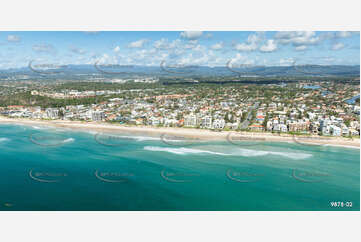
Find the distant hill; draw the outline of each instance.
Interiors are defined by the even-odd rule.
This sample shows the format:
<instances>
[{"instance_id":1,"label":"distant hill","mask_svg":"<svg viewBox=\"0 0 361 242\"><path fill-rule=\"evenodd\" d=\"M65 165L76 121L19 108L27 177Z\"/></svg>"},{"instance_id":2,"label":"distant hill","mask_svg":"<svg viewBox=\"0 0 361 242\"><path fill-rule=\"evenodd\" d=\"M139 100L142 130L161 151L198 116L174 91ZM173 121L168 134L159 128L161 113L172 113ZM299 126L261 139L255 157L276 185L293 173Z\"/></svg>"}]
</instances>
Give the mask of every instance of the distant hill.
<instances>
[{"instance_id":1,"label":"distant hill","mask_svg":"<svg viewBox=\"0 0 361 242\"><path fill-rule=\"evenodd\" d=\"M15 75L26 75L31 78L50 76L54 78L62 77L79 79L82 75L91 76L114 76L118 77L151 76L232 76L259 76L263 77L282 76L326 76L330 75L335 76L349 76L355 77L360 76L360 65L349 66L347 65L334 65L326 66L316 65L294 66L270 66L266 67L258 66L249 66L241 68L231 68L224 66L213 67L203 66L176 67L160 66L112 66L108 68L107 67L90 65L68 65L59 69L53 69L43 70L33 68L33 70L27 67L14 69L0 70L0 79L6 78Z\"/></svg>"}]
</instances>

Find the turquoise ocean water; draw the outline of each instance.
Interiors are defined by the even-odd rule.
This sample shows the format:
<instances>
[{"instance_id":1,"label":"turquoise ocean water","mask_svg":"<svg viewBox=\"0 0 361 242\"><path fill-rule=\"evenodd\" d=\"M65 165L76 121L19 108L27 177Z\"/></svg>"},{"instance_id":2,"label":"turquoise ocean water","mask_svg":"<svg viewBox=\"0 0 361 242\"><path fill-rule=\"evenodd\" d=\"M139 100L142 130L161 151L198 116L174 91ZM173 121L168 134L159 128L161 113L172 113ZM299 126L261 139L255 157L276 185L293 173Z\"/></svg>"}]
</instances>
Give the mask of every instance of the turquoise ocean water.
<instances>
[{"instance_id":1,"label":"turquoise ocean water","mask_svg":"<svg viewBox=\"0 0 361 242\"><path fill-rule=\"evenodd\" d=\"M360 210L360 153L359 149L304 145L297 143L260 142L256 143L219 141L215 142L165 142L161 138L127 134L117 135L109 135L33 126L0 124L0 210L8 211L17 210L182 210L238 210L242 211L287 210L329 210L333 211L346 210ZM336 208L330 202L340 202Z\"/></svg>"}]
</instances>

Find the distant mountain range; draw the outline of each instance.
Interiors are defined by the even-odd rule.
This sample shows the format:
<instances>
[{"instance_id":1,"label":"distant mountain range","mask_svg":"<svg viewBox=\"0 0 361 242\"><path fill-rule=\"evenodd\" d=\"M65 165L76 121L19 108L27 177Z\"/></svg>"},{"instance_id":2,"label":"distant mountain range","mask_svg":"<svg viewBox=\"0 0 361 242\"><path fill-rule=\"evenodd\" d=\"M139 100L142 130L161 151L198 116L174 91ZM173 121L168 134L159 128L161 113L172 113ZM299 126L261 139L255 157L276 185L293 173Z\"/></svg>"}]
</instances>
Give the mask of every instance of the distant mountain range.
<instances>
[{"instance_id":1,"label":"distant mountain range","mask_svg":"<svg viewBox=\"0 0 361 242\"><path fill-rule=\"evenodd\" d=\"M227 76L261 76L265 77L278 76L325 76L329 75L336 76L360 76L360 65L355 65L351 66L345 65L333 65L325 66L321 65L287 66L248 66L237 68L222 66L217 67L199 66L158 66L112 66L76 65L68 65L51 69L31 67L17 68L12 69L0 70L0 78L8 77L15 74L18 75L27 75L31 77L44 76L48 74L52 76L67 76L67 77L75 75L103 75L108 76L113 75L118 77L139 75L144 76Z\"/></svg>"}]
</instances>

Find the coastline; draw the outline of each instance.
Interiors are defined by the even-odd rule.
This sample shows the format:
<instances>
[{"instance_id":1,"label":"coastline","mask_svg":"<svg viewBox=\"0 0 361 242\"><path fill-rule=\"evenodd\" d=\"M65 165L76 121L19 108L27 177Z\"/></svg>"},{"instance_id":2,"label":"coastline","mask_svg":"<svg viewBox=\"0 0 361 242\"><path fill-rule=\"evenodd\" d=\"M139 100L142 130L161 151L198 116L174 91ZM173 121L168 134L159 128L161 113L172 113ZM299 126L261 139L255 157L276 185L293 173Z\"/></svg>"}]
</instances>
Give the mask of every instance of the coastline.
<instances>
[{"instance_id":1,"label":"coastline","mask_svg":"<svg viewBox=\"0 0 361 242\"><path fill-rule=\"evenodd\" d=\"M293 142L308 145L320 145L360 149L360 139L352 139L341 137L304 136L299 135L295 136L288 134L275 134L264 132L247 132L225 131L216 132L211 130L190 128L157 127L143 126L133 126L95 122L74 121L54 120L15 119L3 117L0 117L0 124L12 124L35 125L39 125L58 128L67 128L77 130L99 132L115 134L127 132L132 133L143 134L151 136L158 136L164 134L181 137L203 140L218 141L230 139L234 140L257 141L261 140L267 142Z\"/></svg>"}]
</instances>

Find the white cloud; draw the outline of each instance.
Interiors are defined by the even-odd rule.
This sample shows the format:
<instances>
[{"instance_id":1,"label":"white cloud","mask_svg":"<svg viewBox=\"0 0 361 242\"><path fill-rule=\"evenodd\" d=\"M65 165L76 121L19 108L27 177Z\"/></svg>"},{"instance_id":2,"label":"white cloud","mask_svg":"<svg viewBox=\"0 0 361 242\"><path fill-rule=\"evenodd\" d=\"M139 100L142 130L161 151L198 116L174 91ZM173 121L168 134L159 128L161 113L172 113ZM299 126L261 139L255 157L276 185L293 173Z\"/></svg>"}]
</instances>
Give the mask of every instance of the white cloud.
<instances>
[{"instance_id":1,"label":"white cloud","mask_svg":"<svg viewBox=\"0 0 361 242\"><path fill-rule=\"evenodd\" d=\"M100 64L119 64L119 62L116 56L113 55L111 56L107 54L103 54L99 59L98 57L97 63Z\"/></svg>"},{"instance_id":2,"label":"white cloud","mask_svg":"<svg viewBox=\"0 0 361 242\"><path fill-rule=\"evenodd\" d=\"M203 33L202 31L183 31L185 32L181 32L180 35L183 38L190 39L192 40L197 39L201 37Z\"/></svg>"},{"instance_id":3,"label":"white cloud","mask_svg":"<svg viewBox=\"0 0 361 242\"><path fill-rule=\"evenodd\" d=\"M11 42L20 42L21 38L19 36L13 35L8 35L7 38L8 41Z\"/></svg>"},{"instance_id":4,"label":"white cloud","mask_svg":"<svg viewBox=\"0 0 361 242\"><path fill-rule=\"evenodd\" d=\"M192 47L191 46L192 50L197 51L204 51L205 49L205 47L200 45L197 45Z\"/></svg>"},{"instance_id":5,"label":"white cloud","mask_svg":"<svg viewBox=\"0 0 361 242\"><path fill-rule=\"evenodd\" d=\"M300 51L306 50L308 47L305 45L299 45L301 46L297 46L296 45L295 50Z\"/></svg>"},{"instance_id":6,"label":"white cloud","mask_svg":"<svg viewBox=\"0 0 361 242\"><path fill-rule=\"evenodd\" d=\"M69 49L70 51L76 54L78 54L82 55L86 53L86 51L84 49L78 48L74 46L70 46Z\"/></svg>"},{"instance_id":7,"label":"white cloud","mask_svg":"<svg viewBox=\"0 0 361 242\"><path fill-rule=\"evenodd\" d=\"M331 62L335 62L336 59L332 57L326 57L322 59L324 60L322 61L329 62L327 63Z\"/></svg>"},{"instance_id":8,"label":"white cloud","mask_svg":"<svg viewBox=\"0 0 361 242\"><path fill-rule=\"evenodd\" d=\"M169 43L167 39L163 38L154 42L154 47L158 49L168 49L169 47Z\"/></svg>"},{"instance_id":9,"label":"white cloud","mask_svg":"<svg viewBox=\"0 0 361 242\"><path fill-rule=\"evenodd\" d=\"M210 65L210 61L214 58L208 55L208 54L204 52L199 54L189 53L189 55L181 57L178 61L179 64L186 65Z\"/></svg>"},{"instance_id":10,"label":"white cloud","mask_svg":"<svg viewBox=\"0 0 361 242\"><path fill-rule=\"evenodd\" d=\"M186 49L195 49L199 50L200 49L200 45L198 45L198 40L189 40L183 47Z\"/></svg>"},{"instance_id":11,"label":"white cloud","mask_svg":"<svg viewBox=\"0 0 361 242\"><path fill-rule=\"evenodd\" d=\"M32 46L32 49L37 52L48 53L53 53L55 52L55 48L50 44L36 44Z\"/></svg>"},{"instance_id":12,"label":"white cloud","mask_svg":"<svg viewBox=\"0 0 361 242\"><path fill-rule=\"evenodd\" d=\"M246 42L244 43L242 43L236 44L234 48L239 51L253 51L257 49L258 48L258 44L262 39L261 35L258 33L256 34L250 34L248 37Z\"/></svg>"},{"instance_id":13,"label":"white cloud","mask_svg":"<svg viewBox=\"0 0 361 242\"><path fill-rule=\"evenodd\" d=\"M257 44L254 43L250 44L243 43L235 45L235 49L239 51L253 51L257 49Z\"/></svg>"},{"instance_id":14,"label":"white cloud","mask_svg":"<svg viewBox=\"0 0 361 242\"><path fill-rule=\"evenodd\" d=\"M170 58L175 58L189 50L194 51L196 52L205 51L206 47L202 45L198 44L198 40L196 40L196 39L183 41L179 39L174 40L170 42L168 39L163 38L154 42L153 46L158 52L167 51Z\"/></svg>"},{"instance_id":15,"label":"white cloud","mask_svg":"<svg viewBox=\"0 0 361 242\"><path fill-rule=\"evenodd\" d=\"M288 44L290 43L296 46L307 45L313 45L317 44L321 41L321 37L316 36L316 33L313 31L280 31L275 34L274 37L280 44Z\"/></svg>"},{"instance_id":16,"label":"white cloud","mask_svg":"<svg viewBox=\"0 0 361 242\"><path fill-rule=\"evenodd\" d=\"M177 39L171 42L168 41L168 39L162 38L162 39L155 41L153 46L155 47L153 48L165 50L176 48L179 48L180 46L181 40Z\"/></svg>"},{"instance_id":17,"label":"white cloud","mask_svg":"<svg viewBox=\"0 0 361 242\"><path fill-rule=\"evenodd\" d=\"M345 47L344 44L339 42L340 43L336 43L332 45L331 50L340 50L344 48Z\"/></svg>"},{"instance_id":18,"label":"white cloud","mask_svg":"<svg viewBox=\"0 0 361 242\"><path fill-rule=\"evenodd\" d=\"M350 37L355 34L359 33L360 32L350 31L337 31L335 32L326 32L319 35L321 40L334 39L346 38Z\"/></svg>"},{"instance_id":19,"label":"white cloud","mask_svg":"<svg viewBox=\"0 0 361 242\"><path fill-rule=\"evenodd\" d=\"M213 37L214 36L210 33L208 33L204 36L208 39L209 39Z\"/></svg>"},{"instance_id":20,"label":"white cloud","mask_svg":"<svg viewBox=\"0 0 361 242\"><path fill-rule=\"evenodd\" d=\"M236 66L247 65L251 65L255 64L255 61L251 59L250 59L246 56L242 55L239 53L237 53L235 57L231 59L229 63L229 67L231 67L231 68Z\"/></svg>"},{"instance_id":21,"label":"white cloud","mask_svg":"<svg viewBox=\"0 0 361 242\"><path fill-rule=\"evenodd\" d=\"M277 50L277 45L273 39L269 39L271 40L267 40L266 44L260 47L260 51L265 52L272 52L276 50Z\"/></svg>"},{"instance_id":22,"label":"white cloud","mask_svg":"<svg viewBox=\"0 0 361 242\"><path fill-rule=\"evenodd\" d=\"M217 43L211 46L211 49L215 50L219 50L223 48L224 46L223 42L218 42L220 43Z\"/></svg>"},{"instance_id":23,"label":"white cloud","mask_svg":"<svg viewBox=\"0 0 361 242\"><path fill-rule=\"evenodd\" d=\"M183 54L172 59L169 55L166 61L170 63L185 65L189 65L216 66L224 65L227 59L221 58L212 50L204 48L204 46L201 46L199 51L184 52Z\"/></svg>"},{"instance_id":24,"label":"white cloud","mask_svg":"<svg viewBox=\"0 0 361 242\"><path fill-rule=\"evenodd\" d=\"M135 56L134 57L138 59L150 59L155 57L154 55L156 54L157 50L155 49L142 49L137 51Z\"/></svg>"},{"instance_id":25,"label":"white cloud","mask_svg":"<svg viewBox=\"0 0 361 242\"><path fill-rule=\"evenodd\" d=\"M346 38L351 36L352 34L352 32L350 31L339 31L337 32L336 33L336 37L342 38Z\"/></svg>"},{"instance_id":26,"label":"white cloud","mask_svg":"<svg viewBox=\"0 0 361 242\"><path fill-rule=\"evenodd\" d=\"M247 42L250 43L257 43L261 41L262 39L262 37L260 33L255 33L257 34L250 34L247 39Z\"/></svg>"},{"instance_id":27,"label":"white cloud","mask_svg":"<svg viewBox=\"0 0 361 242\"><path fill-rule=\"evenodd\" d=\"M112 50L117 53L118 52L120 51L120 47L118 46L117 46Z\"/></svg>"},{"instance_id":28,"label":"white cloud","mask_svg":"<svg viewBox=\"0 0 361 242\"><path fill-rule=\"evenodd\" d=\"M280 66L289 66L295 63L294 59L292 58L281 58L280 61Z\"/></svg>"},{"instance_id":29,"label":"white cloud","mask_svg":"<svg viewBox=\"0 0 361 242\"><path fill-rule=\"evenodd\" d=\"M144 44L149 40L146 39L142 39L137 41L131 42L128 46L128 48L142 48Z\"/></svg>"}]
</instances>

